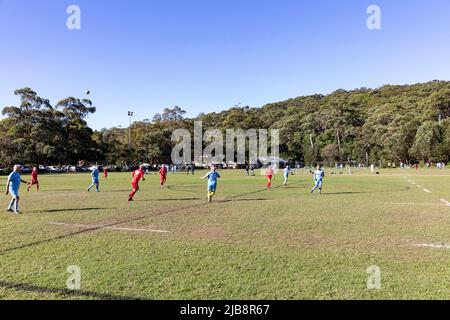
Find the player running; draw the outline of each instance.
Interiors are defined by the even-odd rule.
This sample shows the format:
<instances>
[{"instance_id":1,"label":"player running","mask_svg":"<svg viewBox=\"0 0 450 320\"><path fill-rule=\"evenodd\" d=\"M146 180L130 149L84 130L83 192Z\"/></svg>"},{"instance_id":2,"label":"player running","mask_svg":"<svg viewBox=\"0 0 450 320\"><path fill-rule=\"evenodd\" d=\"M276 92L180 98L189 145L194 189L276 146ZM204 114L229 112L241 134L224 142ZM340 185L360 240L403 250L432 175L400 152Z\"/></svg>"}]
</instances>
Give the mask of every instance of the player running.
<instances>
[{"instance_id":1,"label":"player running","mask_svg":"<svg viewBox=\"0 0 450 320\"><path fill-rule=\"evenodd\" d=\"M142 181L145 181L145 176L143 171L143 167L142 164L139 168L132 173L132 192L129 196L128 200L129 202L134 201L133 199L135 195L139 190L139 182L142 178Z\"/></svg>"},{"instance_id":2,"label":"player running","mask_svg":"<svg viewBox=\"0 0 450 320\"><path fill-rule=\"evenodd\" d=\"M211 203L214 196L216 192L218 178L221 178L220 174L217 171L217 166L213 165L212 167L211 165L211 171L201 178L202 179L208 179L208 202Z\"/></svg>"},{"instance_id":3,"label":"player running","mask_svg":"<svg viewBox=\"0 0 450 320\"><path fill-rule=\"evenodd\" d=\"M35 185L36 185L37 189L38 192L39 190L38 173L38 168L36 167L34 167L32 172L31 175L31 179L29 183L27 188L27 192L29 192L32 186Z\"/></svg>"},{"instance_id":4,"label":"player running","mask_svg":"<svg viewBox=\"0 0 450 320\"><path fill-rule=\"evenodd\" d=\"M98 166L95 166L92 171L91 173L92 183L89 187L87 191L90 192L90 191L95 185L96 189L96 192L99 192L99 171Z\"/></svg>"},{"instance_id":5,"label":"player running","mask_svg":"<svg viewBox=\"0 0 450 320\"><path fill-rule=\"evenodd\" d=\"M322 193L323 179L325 177L325 173L324 170L322 170L320 165L318 165L313 175L314 177L315 185L313 189L311 191L311 195L317 189L319 189L319 194L321 194Z\"/></svg>"},{"instance_id":6,"label":"player running","mask_svg":"<svg viewBox=\"0 0 450 320\"><path fill-rule=\"evenodd\" d=\"M284 180L283 186L287 186L288 184L289 177L291 172L291 170L290 166L286 166L286 167L283 172Z\"/></svg>"},{"instance_id":7,"label":"player running","mask_svg":"<svg viewBox=\"0 0 450 320\"><path fill-rule=\"evenodd\" d=\"M28 182L24 181L21 177L20 173L21 169L21 165L15 165L13 171L9 176L7 181L6 190L6 195L7 195L11 194L12 198L12 199L7 209L8 212L13 212L16 214L20 214L19 207L19 192L20 184L23 183L27 184Z\"/></svg>"},{"instance_id":8,"label":"player running","mask_svg":"<svg viewBox=\"0 0 450 320\"><path fill-rule=\"evenodd\" d=\"M108 169L109 168L105 167L103 168L104 178L106 181L108 177Z\"/></svg>"},{"instance_id":9,"label":"player running","mask_svg":"<svg viewBox=\"0 0 450 320\"><path fill-rule=\"evenodd\" d=\"M266 173L265 175L268 181L267 186L268 190L270 190L272 186L272 181L274 174L274 172L271 166L270 165L267 169Z\"/></svg>"},{"instance_id":10,"label":"player running","mask_svg":"<svg viewBox=\"0 0 450 320\"><path fill-rule=\"evenodd\" d=\"M166 166L164 164L159 171L160 179L161 188L163 188L165 184L167 181L167 173L168 171Z\"/></svg>"}]
</instances>

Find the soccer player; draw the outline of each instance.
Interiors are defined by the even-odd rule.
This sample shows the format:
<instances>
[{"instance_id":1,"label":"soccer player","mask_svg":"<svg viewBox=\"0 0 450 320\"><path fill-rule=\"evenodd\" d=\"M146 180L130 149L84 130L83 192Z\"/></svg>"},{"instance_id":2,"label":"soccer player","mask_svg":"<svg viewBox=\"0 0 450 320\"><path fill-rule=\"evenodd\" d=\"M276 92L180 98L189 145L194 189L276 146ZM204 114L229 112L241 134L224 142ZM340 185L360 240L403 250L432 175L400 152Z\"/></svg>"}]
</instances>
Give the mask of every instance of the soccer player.
<instances>
[{"instance_id":1,"label":"soccer player","mask_svg":"<svg viewBox=\"0 0 450 320\"><path fill-rule=\"evenodd\" d=\"M271 166L270 165L267 169L266 173L265 175L268 181L267 186L268 190L270 190L272 186L272 181L274 174L274 172Z\"/></svg>"},{"instance_id":2,"label":"soccer player","mask_svg":"<svg viewBox=\"0 0 450 320\"><path fill-rule=\"evenodd\" d=\"M167 173L168 171L166 166L164 165L163 165L160 170L159 172L160 176L160 180L161 188L163 188L165 183L166 183L167 179Z\"/></svg>"},{"instance_id":3,"label":"soccer player","mask_svg":"<svg viewBox=\"0 0 450 320\"><path fill-rule=\"evenodd\" d=\"M321 194L322 193L323 179L325 176L324 170L322 170L320 165L318 165L313 175L314 177L315 186L314 187L311 191L311 195L317 189L319 189L319 194Z\"/></svg>"},{"instance_id":4,"label":"soccer player","mask_svg":"<svg viewBox=\"0 0 450 320\"><path fill-rule=\"evenodd\" d=\"M6 190L6 195L7 195L11 194L12 198L12 199L7 209L8 212L13 212L16 214L20 214L19 207L19 192L20 184L23 183L27 184L27 182L23 180L22 179L20 173L21 169L21 165L15 165L13 171L9 176L7 181Z\"/></svg>"},{"instance_id":5,"label":"soccer player","mask_svg":"<svg viewBox=\"0 0 450 320\"><path fill-rule=\"evenodd\" d=\"M108 177L108 168L106 167L103 168L104 177L105 181Z\"/></svg>"},{"instance_id":6,"label":"soccer player","mask_svg":"<svg viewBox=\"0 0 450 320\"><path fill-rule=\"evenodd\" d=\"M31 175L31 179L29 183L27 188L27 192L29 192L32 186L35 185L36 185L37 189L38 192L39 190L38 173L38 168L36 167L34 167L32 172Z\"/></svg>"},{"instance_id":7,"label":"soccer player","mask_svg":"<svg viewBox=\"0 0 450 320\"><path fill-rule=\"evenodd\" d=\"M283 186L287 186L288 184L289 176L291 172L291 170L290 166L286 166L286 167L283 172L284 180Z\"/></svg>"},{"instance_id":8,"label":"soccer player","mask_svg":"<svg viewBox=\"0 0 450 320\"><path fill-rule=\"evenodd\" d=\"M218 178L221 178L220 174L217 171L217 166L213 165L210 172L201 178L202 179L208 179L208 202L211 203L214 196L216 192Z\"/></svg>"},{"instance_id":9,"label":"soccer player","mask_svg":"<svg viewBox=\"0 0 450 320\"><path fill-rule=\"evenodd\" d=\"M130 193L128 200L129 202L133 201L133 199L135 195L139 190L139 182L142 178L143 181L145 181L145 176L143 171L143 167L142 164L139 168L132 173L132 193Z\"/></svg>"},{"instance_id":10,"label":"soccer player","mask_svg":"<svg viewBox=\"0 0 450 320\"><path fill-rule=\"evenodd\" d=\"M88 189L88 193L95 185L96 189L96 192L99 192L99 173L98 166L95 166L91 173L92 183L89 187Z\"/></svg>"}]
</instances>

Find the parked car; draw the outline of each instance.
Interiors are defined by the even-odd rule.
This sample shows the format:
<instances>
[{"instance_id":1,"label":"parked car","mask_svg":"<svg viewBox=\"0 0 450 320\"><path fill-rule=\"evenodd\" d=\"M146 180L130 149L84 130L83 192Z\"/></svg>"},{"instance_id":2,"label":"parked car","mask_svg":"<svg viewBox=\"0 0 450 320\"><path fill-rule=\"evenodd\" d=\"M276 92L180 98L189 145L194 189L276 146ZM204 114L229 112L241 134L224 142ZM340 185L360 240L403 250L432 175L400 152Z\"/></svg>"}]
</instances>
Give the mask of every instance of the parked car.
<instances>
[{"instance_id":1,"label":"parked car","mask_svg":"<svg viewBox=\"0 0 450 320\"><path fill-rule=\"evenodd\" d=\"M52 173L61 173L62 171L63 170L59 167L51 166L47 167L49 168L49 172Z\"/></svg>"},{"instance_id":2,"label":"parked car","mask_svg":"<svg viewBox=\"0 0 450 320\"><path fill-rule=\"evenodd\" d=\"M38 167L39 172L42 173L50 173L51 171L51 170L48 166L40 165Z\"/></svg>"},{"instance_id":3,"label":"parked car","mask_svg":"<svg viewBox=\"0 0 450 320\"><path fill-rule=\"evenodd\" d=\"M25 174L27 174L31 173L32 170L27 166L22 166L21 172Z\"/></svg>"},{"instance_id":4,"label":"parked car","mask_svg":"<svg viewBox=\"0 0 450 320\"><path fill-rule=\"evenodd\" d=\"M67 166L66 169L67 172L73 173L77 172L77 167L75 166Z\"/></svg>"}]
</instances>

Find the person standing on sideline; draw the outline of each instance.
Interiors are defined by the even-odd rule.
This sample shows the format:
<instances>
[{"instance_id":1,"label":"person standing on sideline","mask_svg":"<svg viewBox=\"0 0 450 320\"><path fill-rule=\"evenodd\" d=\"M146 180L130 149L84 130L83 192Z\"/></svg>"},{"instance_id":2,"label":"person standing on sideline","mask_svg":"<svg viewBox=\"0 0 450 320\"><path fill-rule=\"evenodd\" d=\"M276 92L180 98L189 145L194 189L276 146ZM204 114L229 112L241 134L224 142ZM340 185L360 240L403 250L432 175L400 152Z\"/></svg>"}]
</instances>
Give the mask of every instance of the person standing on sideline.
<instances>
[{"instance_id":1,"label":"person standing on sideline","mask_svg":"<svg viewBox=\"0 0 450 320\"><path fill-rule=\"evenodd\" d=\"M6 188L6 195L11 195L12 199L7 209L8 212L13 212L16 214L20 214L19 207L19 199L20 201L19 192L20 184L23 183L27 184L27 182L22 179L20 173L21 169L21 165L15 165L13 171L8 177Z\"/></svg>"},{"instance_id":2,"label":"person standing on sideline","mask_svg":"<svg viewBox=\"0 0 450 320\"><path fill-rule=\"evenodd\" d=\"M29 183L27 188L27 192L29 192L32 186L35 185L36 185L37 189L38 192L39 190L38 173L38 168L36 167L34 167L32 172L31 175L31 179Z\"/></svg>"},{"instance_id":3,"label":"person standing on sideline","mask_svg":"<svg viewBox=\"0 0 450 320\"><path fill-rule=\"evenodd\" d=\"M95 185L96 189L96 192L99 192L99 173L98 166L94 166L94 167L91 173L92 183L89 187L87 191L90 192L90 191Z\"/></svg>"}]
</instances>

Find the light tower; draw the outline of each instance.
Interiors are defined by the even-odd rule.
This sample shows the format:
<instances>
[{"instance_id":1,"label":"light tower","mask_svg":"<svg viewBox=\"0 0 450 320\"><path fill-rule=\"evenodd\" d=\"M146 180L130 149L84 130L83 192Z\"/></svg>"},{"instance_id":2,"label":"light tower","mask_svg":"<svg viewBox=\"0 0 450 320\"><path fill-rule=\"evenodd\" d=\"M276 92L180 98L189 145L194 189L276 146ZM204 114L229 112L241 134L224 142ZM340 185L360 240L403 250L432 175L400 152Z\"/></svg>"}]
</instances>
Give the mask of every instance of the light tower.
<instances>
[{"instance_id":1,"label":"light tower","mask_svg":"<svg viewBox=\"0 0 450 320\"><path fill-rule=\"evenodd\" d=\"M132 117L134 116L134 112L130 111L128 111L129 123L129 149L131 152L131 131Z\"/></svg>"}]
</instances>

